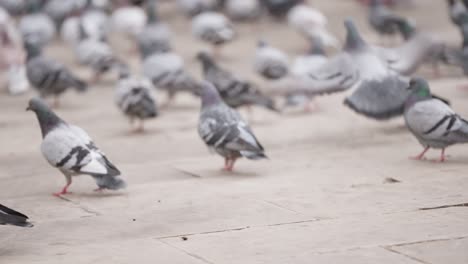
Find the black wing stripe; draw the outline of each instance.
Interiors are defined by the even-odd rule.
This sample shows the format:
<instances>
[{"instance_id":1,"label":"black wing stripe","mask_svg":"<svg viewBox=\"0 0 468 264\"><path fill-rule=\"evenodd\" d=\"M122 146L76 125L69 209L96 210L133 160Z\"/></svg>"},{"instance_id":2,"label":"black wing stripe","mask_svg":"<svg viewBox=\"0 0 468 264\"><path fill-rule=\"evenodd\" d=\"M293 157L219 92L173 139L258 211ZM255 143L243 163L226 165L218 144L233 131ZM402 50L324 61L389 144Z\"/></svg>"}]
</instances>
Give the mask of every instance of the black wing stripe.
<instances>
[{"instance_id":1,"label":"black wing stripe","mask_svg":"<svg viewBox=\"0 0 468 264\"><path fill-rule=\"evenodd\" d=\"M451 117L451 115L447 115L445 116L431 128L423 133L423 134L427 134L426 135L431 133L441 126L445 121Z\"/></svg>"}]
</instances>

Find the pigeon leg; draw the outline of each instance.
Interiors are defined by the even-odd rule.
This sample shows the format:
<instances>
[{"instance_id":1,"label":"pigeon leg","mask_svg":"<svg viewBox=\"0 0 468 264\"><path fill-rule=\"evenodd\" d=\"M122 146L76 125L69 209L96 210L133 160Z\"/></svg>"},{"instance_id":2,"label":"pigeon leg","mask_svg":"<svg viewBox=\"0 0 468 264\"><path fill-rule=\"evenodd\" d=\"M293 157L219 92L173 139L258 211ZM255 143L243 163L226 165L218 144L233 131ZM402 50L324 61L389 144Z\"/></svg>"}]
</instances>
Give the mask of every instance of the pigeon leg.
<instances>
[{"instance_id":1,"label":"pigeon leg","mask_svg":"<svg viewBox=\"0 0 468 264\"><path fill-rule=\"evenodd\" d=\"M67 175L65 175L67 183L66 184L62 189L61 191L53 194L55 196L59 196L67 194L70 194L70 192L68 192L68 189L72 182L72 180L71 176Z\"/></svg>"},{"instance_id":2,"label":"pigeon leg","mask_svg":"<svg viewBox=\"0 0 468 264\"><path fill-rule=\"evenodd\" d=\"M438 62L433 62L432 65L432 73L434 78L441 78L441 74L440 67Z\"/></svg>"},{"instance_id":3,"label":"pigeon leg","mask_svg":"<svg viewBox=\"0 0 468 264\"><path fill-rule=\"evenodd\" d=\"M234 163L235 165L236 158L232 158L230 161L229 166L228 165L227 171L233 171Z\"/></svg>"},{"instance_id":4,"label":"pigeon leg","mask_svg":"<svg viewBox=\"0 0 468 264\"><path fill-rule=\"evenodd\" d=\"M434 160L434 162L440 162L440 163L444 162L446 157L445 154L445 149L444 147L441 151L441 155L439 159Z\"/></svg>"},{"instance_id":5,"label":"pigeon leg","mask_svg":"<svg viewBox=\"0 0 468 264\"><path fill-rule=\"evenodd\" d=\"M60 104L59 96L57 95L55 95L53 101L52 105L54 109L55 108L59 108Z\"/></svg>"},{"instance_id":6,"label":"pigeon leg","mask_svg":"<svg viewBox=\"0 0 468 264\"><path fill-rule=\"evenodd\" d=\"M224 168L222 170L226 171L230 171L229 170L230 159L226 157L225 158Z\"/></svg>"},{"instance_id":7,"label":"pigeon leg","mask_svg":"<svg viewBox=\"0 0 468 264\"><path fill-rule=\"evenodd\" d=\"M423 159L425 154L429 149L429 147L425 147L425 148L419 155L412 157L410 157L410 159L419 160Z\"/></svg>"},{"instance_id":8,"label":"pigeon leg","mask_svg":"<svg viewBox=\"0 0 468 264\"><path fill-rule=\"evenodd\" d=\"M219 59L221 56L221 45L214 45L213 48L213 57L217 59Z\"/></svg>"},{"instance_id":9,"label":"pigeon leg","mask_svg":"<svg viewBox=\"0 0 468 264\"><path fill-rule=\"evenodd\" d=\"M144 132L144 120L142 119L140 119L139 125L136 131L140 133Z\"/></svg>"},{"instance_id":10,"label":"pigeon leg","mask_svg":"<svg viewBox=\"0 0 468 264\"><path fill-rule=\"evenodd\" d=\"M319 107L317 103L313 100L309 100L306 104L304 108L304 112L306 113L310 113L317 112L319 109Z\"/></svg>"},{"instance_id":11,"label":"pigeon leg","mask_svg":"<svg viewBox=\"0 0 468 264\"><path fill-rule=\"evenodd\" d=\"M171 104L174 99L175 95L175 93L171 92L169 92L167 98L166 102L162 105L163 110L164 109L167 109Z\"/></svg>"},{"instance_id":12,"label":"pigeon leg","mask_svg":"<svg viewBox=\"0 0 468 264\"><path fill-rule=\"evenodd\" d=\"M95 72L94 72L91 78L91 83L93 84L97 84L101 78L101 73Z\"/></svg>"}]
</instances>

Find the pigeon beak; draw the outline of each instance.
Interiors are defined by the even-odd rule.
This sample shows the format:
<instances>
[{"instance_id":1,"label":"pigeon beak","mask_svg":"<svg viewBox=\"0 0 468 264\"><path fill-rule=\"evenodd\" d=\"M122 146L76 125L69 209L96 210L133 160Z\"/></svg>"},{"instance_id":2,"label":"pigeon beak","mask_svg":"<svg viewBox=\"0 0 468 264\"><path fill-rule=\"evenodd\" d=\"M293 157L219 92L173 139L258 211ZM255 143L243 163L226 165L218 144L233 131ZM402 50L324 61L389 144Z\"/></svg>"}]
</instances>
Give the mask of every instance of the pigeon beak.
<instances>
[{"instance_id":1,"label":"pigeon beak","mask_svg":"<svg viewBox=\"0 0 468 264\"><path fill-rule=\"evenodd\" d=\"M31 109L29 105L26 109L26 111L30 111Z\"/></svg>"}]
</instances>

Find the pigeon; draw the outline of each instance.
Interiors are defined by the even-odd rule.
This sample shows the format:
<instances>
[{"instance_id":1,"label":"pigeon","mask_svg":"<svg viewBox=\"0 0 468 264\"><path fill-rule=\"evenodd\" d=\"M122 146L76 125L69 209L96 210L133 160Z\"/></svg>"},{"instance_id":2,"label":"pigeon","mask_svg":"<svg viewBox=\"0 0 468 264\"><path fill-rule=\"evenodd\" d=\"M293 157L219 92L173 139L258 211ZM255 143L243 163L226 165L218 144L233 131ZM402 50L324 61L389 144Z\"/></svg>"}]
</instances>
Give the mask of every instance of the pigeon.
<instances>
[{"instance_id":1,"label":"pigeon","mask_svg":"<svg viewBox=\"0 0 468 264\"><path fill-rule=\"evenodd\" d=\"M301 34L308 39L316 38L320 38L324 45L335 48L338 47L338 41L331 33L327 31L326 27L328 22L326 17L318 10L311 7L305 4L299 4L292 8L288 13L287 18L289 25L295 29Z\"/></svg>"},{"instance_id":2,"label":"pigeon","mask_svg":"<svg viewBox=\"0 0 468 264\"><path fill-rule=\"evenodd\" d=\"M156 88L167 91L168 95L168 99L163 107L168 107L178 92L189 92L195 95L197 95L199 91L199 83L186 70L182 57L175 53L170 52L166 53L156 53L144 59L143 64L143 72L144 76L151 80Z\"/></svg>"},{"instance_id":3,"label":"pigeon","mask_svg":"<svg viewBox=\"0 0 468 264\"><path fill-rule=\"evenodd\" d=\"M61 191L53 194L57 196L63 195L68 193L68 189L72 182L72 176L76 176L82 174L90 175L94 178L98 186L97 192L106 189L115 190L123 188L127 185L119 176L120 172L109 160L106 156L94 143L88 134L82 128L67 123L58 116L39 98L34 98L29 101L28 110L35 112L41 129L43 140L41 144L41 152L50 165L60 170L64 175L66 179L66 184Z\"/></svg>"},{"instance_id":4,"label":"pigeon","mask_svg":"<svg viewBox=\"0 0 468 264\"><path fill-rule=\"evenodd\" d=\"M398 33L398 27L397 23L399 23L406 20L406 19L393 13L383 4L382 0L371 0L371 2L368 14L368 19L371 26L376 32L382 36L389 35L394 35Z\"/></svg>"},{"instance_id":5,"label":"pigeon","mask_svg":"<svg viewBox=\"0 0 468 264\"><path fill-rule=\"evenodd\" d=\"M96 83L100 78L103 74L113 69L118 65L122 64L119 58L116 57L112 49L108 43L100 41L100 40L87 36L85 31L80 23L81 40L74 46L76 59L82 65L87 66L91 68L93 72L93 76L91 82Z\"/></svg>"},{"instance_id":6,"label":"pigeon","mask_svg":"<svg viewBox=\"0 0 468 264\"><path fill-rule=\"evenodd\" d=\"M21 94L27 91L29 87L29 84L26 77L26 73L25 60L26 58L20 33L15 26L12 21L8 19L8 20L0 22L0 68L8 73L8 90L11 95L16 95Z\"/></svg>"},{"instance_id":7,"label":"pigeon","mask_svg":"<svg viewBox=\"0 0 468 264\"><path fill-rule=\"evenodd\" d=\"M278 111L275 106L274 101L260 92L252 83L239 79L229 72L223 69L215 63L211 56L204 52L200 52L197 56L202 65L204 78L215 86L223 100L231 107L236 108L242 106L259 105L273 111Z\"/></svg>"},{"instance_id":8,"label":"pigeon","mask_svg":"<svg viewBox=\"0 0 468 264\"><path fill-rule=\"evenodd\" d=\"M218 8L220 4L218 0L177 0L178 7L186 14L190 16L195 16L204 12L208 11L212 11Z\"/></svg>"},{"instance_id":9,"label":"pigeon","mask_svg":"<svg viewBox=\"0 0 468 264\"><path fill-rule=\"evenodd\" d=\"M24 13L26 9L26 0L0 0L0 7L3 8L8 11L8 13L14 16L20 15L24 14Z\"/></svg>"},{"instance_id":10,"label":"pigeon","mask_svg":"<svg viewBox=\"0 0 468 264\"><path fill-rule=\"evenodd\" d=\"M213 54L218 57L220 52L220 47L226 43L234 39L235 35L234 29L230 21L227 17L220 13L214 12L205 12L195 16L192 20L192 32L194 36L201 40L210 44L213 46Z\"/></svg>"},{"instance_id":11,"label":"pigeon","mask_svg":"<svg viewBox=\"0 0 468 264\"><path fill-rule=\"evenodd\" d=\"M25 46L27 52L26 75L32 87L36 88L41 96L42 97L55 96L54 107L59 105L58 97L69 88L74 88L81 92L85 91L87 88L87 84L73 75L64 65L56 61L41 54L40 48L36 45L31 45L26 41Z\"/></svg>"},{"instance_id":12,"label":"pigeon","mask_svg":"<svg viewBox=\"0 0 468 264\"><path fill-rule=\"evenodd\" d=\"M115 101L118 107L130 120L131 124L133 123L134 119L140 120L140 124L136 131L137 132L143 132L144 128L144 120L154 118L158 116L156 102L152 93L153 86L149 80L134 77L130 75L126 67L120 71L119 81L117 83L115 93Z\"/></svg>"},{"instance_id":13,"label":"pigeon","mask_svg":"<svg viewBox=\"0 0 468 264\"><path fill-rule=\"evenodd\" d=\"M143 30L147 22L148 17L145 12L141 7L137 6L123 6L114 10L111 17L112 23L112 28L116 31L124 34L132 38L136 38Z\"/></svg>"},{"instance_id":14,"label":"pigeon","mask_svg":"<svg viewBox=\"0 0 468 264\"><path fill-rule=\"evenodd\" d=\"M312 39L312 44L308 54L299 56L295 58L291 66L291 77L297 79L295 80L301 81L301 78L308 75L310 72L314 72L327 63L329 59L326 54L322 41L318 38ZM314 95L310 95L302 93L293 93L291 94L287 94L285 105L285 107L289 107L293 106L302 105L304 106L304 112L308 113L314 111L311 105ZM293 85L295 82L291 82L287 85Z\"/></svg>"},{"instance_id":15,"label":"pigeon","mask_svg":"<svg viewBox=\"0 0 468 264\"><path fill-rule=\"evenodd\" d=\"M0 204L0 225L12 225L22 227L33 227L33 224L30 223L27 216L19 212Z\"/></svg>"},{"instance_id":16,"label":"pigeon","mask_svg":"<svg viewBox=\"0 0 468 264\"><path fill-rule=\"evenodd\" d=\"M44 8L44 12L55 22L56 28L60 28L67 17L76 12L80 12L86 7L88 0L48 0L45 4Z\"/></svg>"},{"instance_id":17,"label":"pigeon","mask_svg":"<svg viewBox=\"0 0 468 264\"><path fill-rule=\"evenodd\" d=\"M110 24L109 19L107 14L100 10L96 9L89 9L79 16L78 17L79 12L76 15L70 16L64 21L61 27L60 34L61 38L70 45L75 46L82 38L83 33L89 38L100 41L105 42L107 41L110 30Z\"/></svg>"},{"instance_id":18,"label":"pigeon","mask_svg":"<svg viewBox=\"0 0 468 264\"><path fill-rule=\"evenodd\" d=\"M438 161L443 162L445 159L445 148L451 145L459 143L468 143L468 122L453 111L451 107L439 99L432 97L428 83L423 78L413 78L409 85L410 95L405 103L404 117L406 125L411 132L417 139L424 148L423 152L413 158L418 160L422 159L429 148L441 149L441 155Z\"/></svg>"},{"instance_id":19,"label":"pigeon","mask_svg":"<svg viewBox=\"0 0 468 264\"><path fill-rule=\"evenodd\" d=\"M271 16L278 18L281 18L287 15L288 12L295 6L305 1L303 0L260 0L260 1L267 10Z\"/></svg>"},{"instance_id":20,"label":"pigeon","mask_svg":"<svg viewBox=\"0 0 468 264\"><path fill-rule=\"evenodd\" d=\"M346 19L344 24L347 31L346 41L342 52L330 58L328 62L324 64L316 70L312 71L306 76L302 76L298 85L287 87L289 93L303 93L309 95L329 94L353 89L353 93L345 99L344 103L354 111L367 117L379 120L384 120L403 115L404 103L409 93L407 89L407 80L389 67L387 63L375 49L370 46L363 40L354 24L350 19ZM279 88L275 93L279 93L283 91L284 86Z\"/></svg>"},{"instance_id":21,"label":"pigeon","mask_svg":"<svg viewBox=\"0 0 468 264\"><path fill-rule=\"evenodd\" d=\"M206 81L202 83L201 94L201 99L202 103L198 127L199 135L208 147L220 155L225 158L225 165L224 170L232 172L234 164L238 158L245 157L245 158L255 160L267 158L263 147L259 142L246 122L242 118L238 112L224 103L215 87L210 83Z\"/></svg>"},{"instance_id":22,"label":"pigeon","mask_svg":"<svg viewBox=\"0 0 468 264\"><path fill-rule=\"evenodd\" d=\"M41 47L45 46L46 44L50 43L56 34L56 29L54 23L50 17L44 13L39 10L37 6L32 8L30 13L24 16L22 16L19 22L18 27L22 35L23 40L31 43L35 43Z\"/></svg>"},{"instance_id":23,"label":"pigeon","mask_svg":"<svg viewBox=\"0 0 468 264\"><path fill-rule=\"evenodd\" d=\"M425 32L419 31L406 21L402 21L397 23L399 29L402 33L406 41L403 45L395 48L377 48L379 53L381 53L384 60L388 63L390 68L402 75L409 76L416 72L416 71L423 63L431 61L436 64L437 58L441 56L444 50L444 43L433 36Z\"/></svg>"},{"instance_id":24,"label":"pigeon","mask_svg":"<svg viewBox=\"0 0 468 264\"><path fill-rule=\"evenodd\" d=\"M171 51L171 32L167 24L158 21L157 13L156 10L157 6L155 2L157 0L149 0L147 10L148 21L147 25L144 27L142 32L137 36L137 40L141 56L144 58L154 53L162 53Z\"/></svg>"},{"instance_id":25,"label":"pigeon","mask_svg":"<svg viewBox=\"0 0 468 264\"><path fill-rule=\"evenodd\" d=\"M456 25L461 26L461 25L465 20L468 14L468 0L447 0L449 11L450 18L452 22Z\"/></svg>"},{"instance_id":26,"label":"pigeon","mask_svg":"<svg viewBox=\"0 0 468 264\"><path fill-rule=\"evenodd\" d=\"M236 21L246 21L253 20L259 17L261 13L261 6L259 0L226 0L225 6L228 16L232 19Z\"/></svg>"},{"instance_id":27,"label":"pigeon","mask_svg":"<svg viewBox=\"0 0 468 264\"><path fill-rule=\"evenodd\" d=\"M254 67L256 72L267 79L279 79L283 77L288 74L289 68L288 56L280 50L269 45L264 41L259 41L256 52L254 62Z\"/></svg>"}]
</instances>

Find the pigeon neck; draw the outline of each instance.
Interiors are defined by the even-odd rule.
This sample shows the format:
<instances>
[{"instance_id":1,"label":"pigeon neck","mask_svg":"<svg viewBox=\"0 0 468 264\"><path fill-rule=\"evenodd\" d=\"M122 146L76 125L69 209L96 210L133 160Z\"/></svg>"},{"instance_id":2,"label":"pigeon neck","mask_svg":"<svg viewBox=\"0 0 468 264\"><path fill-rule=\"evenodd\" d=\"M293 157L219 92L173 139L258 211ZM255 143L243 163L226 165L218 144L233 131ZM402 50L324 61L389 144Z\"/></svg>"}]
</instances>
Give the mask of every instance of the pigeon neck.
<instances>
[{"instance_id":1,"label":"pigeon neck","mask_svg":"<svg viewBox=\"0 0 468 264\"><path fill-rule=\"evenodd\" d=\"M45 109L39 109L35 111L35 112L40 125L42 135L43 139L46 135L60 124L64 123L64 121L53 112L51 110Z\"/></svg>"},{"instance_id":2,"label":"pigeon neck","mask_svg":"<svg viewBox=\"0 0 468 264\"><path fill-rule=\"evenodd\" d=\"M416 29L409 24L409 23L405 21L402 21L397 24L400 32L405 40L408 40L415 35L416 31Z\"/></svg>"},{"instance_id":3,"label":"pigeon neck","mask_svg":"<svg viewBox=\"0 0 468 264\"><path fill-rule=\"evenodd\" d=\"M347 34L344 49L349 52L356 51L364 50L367 46L366 42L364 41L354 25L348 25L347 28Z\"/></svg>"},{"instance_id":4,"label":"pigeon neck","mask_svg":"<svg viewBox=\"0 0 468 264\"><path fill-rule=\"evenodd\" d=\"M32 59L41 55L41 50L39 48L33 47L27 47L26 49L27 55L26 60L28 61Z\"/></svg>"},{"instance_id":5,"label":"pigeon neck","mask_svg":"<svg viewBox=\"0 0 468 264\"><path fill-rule=\"evenodd\" d=\"M421 88L416 91L415 91L411 94L409 96L405 104L405 109L406 109L412 106L416 103L422 101L427 100L432 98L430 91L427 89L426 89Z\"/></svg>"},{"instance_id":6,"label":"pigeon neck","mask_svg":"<svg viewBox=\"0 0 468 264\"><path fill-rule=\"evenodd\" d=\"M205 58L202 59L202 65L204 74L205 73L209 71L209 70L213 68L217 68L217 67L213 60L210 58L205 57Z\"/></svg>"},{"instance_id":7,"label":"pigeon neck","mask_svg":"<svg viewBox=\"0 0 468 264\"><path fill-rule=\"evenodd\" d=\"M202 108L205 108L219 104L222 100L219 94L215 89L213 86L213 89L206 89L206 87L204 91L202 91L201 101L202 99Z\"/></svg>"}]
</instances>

